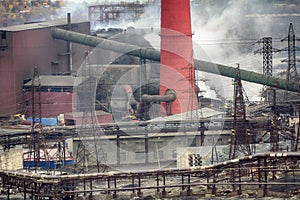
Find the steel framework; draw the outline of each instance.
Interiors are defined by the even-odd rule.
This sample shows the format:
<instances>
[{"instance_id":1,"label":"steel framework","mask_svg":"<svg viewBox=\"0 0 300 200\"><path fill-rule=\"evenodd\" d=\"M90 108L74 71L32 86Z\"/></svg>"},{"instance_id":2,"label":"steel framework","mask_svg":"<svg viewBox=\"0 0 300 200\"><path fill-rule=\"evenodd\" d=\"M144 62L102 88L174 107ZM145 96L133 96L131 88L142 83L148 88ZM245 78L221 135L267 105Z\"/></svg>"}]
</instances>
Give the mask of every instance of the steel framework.
<instances>
[{"instance_id":1,"label":"steel framework","mask_svg":"<svg viewBox=\"0 0 300 200\"><path fill-rule=\"evenodd\" d=\"M35 171L40 167L41 167L41 161L49 162L49 158L45 149L47 146L45 142L45 138L43 130L42 122L42 118L41 87L41 82L39 76L39 74L37 68L34 68L34 73L33 73L31 89L32 97L32 126L31 124L32 135L30 143L28 145L28 151L29 157L26 159L30 162L33 162L33 166L29 165L28 168L30 170L32 166Z\"/></svg>"},{"instance_id":2,"label":"steel framework","mask_svg":"<svg viewBox=\"0 0 300 200\"><path fill-rule=\"evenodd\" d=\"M270 37L264 37L258 41L256 42L260 44L261 43L263 44L263 48L255 51L254 54L259 53L263 55L262 64L263 62L263 74L267 76L272 76L273 74L273 54L274 52L278 52L279 50L272 47L272 38ZM272 89L272 88L265 86L263 88L263 96L265 96L265 101L268 102L272 101L276 101L276 99L272 99L274 96L275 95L271 93L277 91Z\"/></svg>"},{"instance_id":3,"label":"steel framework","mask_svg":"<svg viewBox=\"0 0 300 200\"><path fill-rule=\"evenodd\" d=\"M263 55L263 74L266 75L272 76L273 68L273 59L272 52L274 52L274 49L272 47L272 38L270 37L264 37L258 41L256 42L260 44L261 43L263 44L263 48L255 51L254 53L259 53Z\"/></svg>"},{"instance_id":4,"label":"steel framework","mask_svg":"<svg viewBox=\"0 0 300 200\"><path fill-rule=\"evenodd\" d=\"M0 170L0 176L3 188L6 193L7 199L10 199L11 191L17 191L26 199L61 199L96 198L100 199L109 198L127 197L132 198L137 196L141 197L147 194L163 198L168 197L191 196L198 197L210 195L225 197L236 195L250 195L253 197L272 196L281 197L289 197L297 195L300 187L300 173L299 162L300 154L297 152L288 152L286 153L266 153L243 157L214 165L194 167L187 169L177 169L157 170L153 171L101 173L55 175L20 172L16 172Z\"/></svg>"},{"instance_id":5,"label":"steel framework","mask_svg":"<svg viewBox=\"0 0 300 200\"><path fill-rule=\"evenodd\" d=\"M286 79L288 83L294 83L299 81L299 79L296 67L296 50L300 49L298 48L297 48L295 44L296 38L293 27L292 23L290 23L289 27L288 36L285 38L281 40L284 41L288 41L288 47L285 48L280 51L287 51L288 53L288 58L283 60L282 62L288 62L288 65ZM297 40L299 40L298 38Z\"/></svg>"},{"instance_id":6,"label":"steel framework","mask_svg":"<svg viewBox=\"0 0 300 200\"><path fill-rule=\"evenodd\" d=\"M233 125L231 141L229 156L230 159L234 159L238 156L237 154L239 151L245 155L251 155L250 140L250 133L248 133L246 117L246 107L244 98L242 82L241 81L239 65L238 66L236 70L236 76L234 80L234 105L233 116L234 120Z\"/></svg>"},{"instance_id":7,"label":"steel framework","mask_svg":"<svg viewBox=\"0 0 300 200\"><path fill-rule=\"evenodd\" d=\"M296 58L296 50L297 52L300 48L298 47L296 47L296 40L298 41L300 40L296 38L293 27L292 23L290 23L289 27L288 36L280 41L286 41L288 42L288 46L280 51L287 51L288 53L288 58L281 61L283 62L287 62L288 64L286 75L286 82L289 83L298 83L299 81L299 77L297 71L296 65L296 61L300 61L297 59ZM286 91L285 99L288 99L288 94L290 94Z\"/></svg>"},{"instance_id":8,"label":"steel framework","mask_svg":"<svg viewBox=\"0 0 300 200\"><path fill-rule=\"evenodd\" d=\"M88 11L89 21L91 22L91 26L94 27L105 24L115 21L119 21L126 18L128 20L135 21L144 13L145 9L145 7L152 3L150 0L149 2L145 3L134 2L132 3L127 2L103 4L96 5L92 5L88 7Z\"/></svg>"},{"instance_id":9,"label":"steel framework","mask_svg":"<svg viewBox=\"0 0 300 200\"><path fill-rule=\"evenodd\" d=\"M88 168L85 165L85 160L88 154L92 153L95 155L97 171L105 171L105 166L103 169L103 163L106 163L106 157L102 147L101 143L96 144L96 138L99 137L101 133L96 129L96 125L95 106L96 88L98 84L98 80L93 74L89 65L89 55L87 55L86 64L81 71L80 76L82 76L82 83L78 86L77 90L79 94L80 100L80 105L79 109L83 112L82 120L80 129L80 133L78 136L82 141L78 144L76 155L76 162L75 166L77 167L82 164L84 170ZM92 135L95 142L89 143L84 142L87 135Z\"/></svg>"}]
</instances>

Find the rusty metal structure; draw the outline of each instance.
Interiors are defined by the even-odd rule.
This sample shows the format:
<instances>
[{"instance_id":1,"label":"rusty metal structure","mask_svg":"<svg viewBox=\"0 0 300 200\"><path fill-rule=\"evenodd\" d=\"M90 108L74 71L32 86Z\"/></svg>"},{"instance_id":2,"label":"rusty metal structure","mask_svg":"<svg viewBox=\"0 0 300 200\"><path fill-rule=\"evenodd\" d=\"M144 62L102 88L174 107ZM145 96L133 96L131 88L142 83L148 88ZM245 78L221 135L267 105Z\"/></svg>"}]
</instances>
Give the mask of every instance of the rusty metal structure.
<instances>
[{"instance_id":1,"label":"rusty metal structure","mask_svg":"<svg viewBox=\"0 0 300 200\"><path fill-rule=\"evenodd\" d=\"M68 168L56 169L59 173L54 174L50 171L46 173L29 173L22 171L12 171L0 170L1 185L5 192L7 200L13 198L13 193L17 192L25 199L43 199L47 198L58 199L75 199L88 197L101 199L109 197L116 198L123 198L127 196L131 198L138 196L152 195L159 197L168 197L175 198L181 196L207 196L211 195L225 197L236 195L250 195L254 197L268 196L272 195L288 197L297 195L300 185L299 152L287 152L285 149L280 152L255 154L237 158L223 162L206 166L188 168L180 169L176 168L152 170L148 171L119 171L98 172L94 173L85 171L74 173ZM105 134L115 136L119 142L118 148L120 145L120 141L130 135L135 134L141 136L142 131L145 137L145 150L146 148L147 134L156 131L144 127L156 125L149 122L141 122L138 126L132 123L116 124L104 124L100 126L95 126L94 128L106 130ZM49 129L44 130L45 142L58 142L63 141L67 138L72 138L77 137L79 131L84 131L87 137L94 138L93 127L90 127L90 131L86 130L63 127L61 128ZM31 137L35 137L32 132L24 132L16 134L0 135L0 141L2 146L13 146L17 144L28 144L32 140ZM203 124L209 122L209 118L198 121L183 121L179 124L184 128L183 131L188 131L188 124L198 124L200 127L191 126L192 129L198 130L204 134ZM166 129L166 135L171 130ZM117 161L120 165L120 156ZM149 164L146 158L145 165ZM138 129L133 127L141 127Z\"/></svg>"},{"instance_id":2,"label":"rusty metal structure","mask_svg":"<svg viewBox=\"0 0 300 200\"><path fill-rule=\"evenodd\" d=\"M100 198L111 198L126 197L130 198L137 197L142 197L148 194L162 198L167 197L171 197L175 198L180 196L199 197L205 197L213 196L228 197L233 195L257 197L261 197L271 195L287 198L298 194L300 184L299 177L299 162L300 154L297 152L287 152L285 153L266 153L243 157L225 162L207 166L200 166L187 169L155 170L157 171L100 173L59 175L37 174L30 174L22 172L15 172L0 170L0 176L2 180L2 186L6 192L7 199L10 199L11 191L17 189L24 199L43 199L45 198L56 199ZM149 185L149 180L153 180L152 184Z\"/></svg>"},{"instance_id":3,"label":"rusty metal structure","mask_svg":"<svg viewBox=\"0 0 300 200\"><path fill-rule=\"evenodd\" d=\"M149 195L161 198L178 198L183 196L194 197L205 197L218 196L223 197L236 196L243 197L243 195L254 197L259 197L272 195L288 197L299 195L300 187L300 169L299 165L300 153L272 147L274 152L253 153L250 144L258 144L249 132L242 84L243 80L300 93L300 84L296 82L290 82L270 76L271 71L269 64L263 75L258 73L200 60L194 60L192 53L191 36L190 24L178 23L184 27L173 27L169 15L185 21L190 17L188 12L180 12L180 8L185 11L189 9L189 0L184 1L178 0L176 5L174 0L165 0L163 6L163 10L173 9L165 14L162 28L172 29L181 32L188 39L187 44L179 45L173 45L177 48L186 48L183 54L187 61L169 55L167 51L159 52L150 48L140 48L133 45L120 43L112 40L106 40L62 29L52 28L52 34L53 38L67 41L69 46L71 42L88 45L94 47L101 43L103 48L155 61L161 61L162 65L170 65L170 69L178 72L189 82L191 90L185 92L196 93L195 78L194 70L200 70L233 78L235 79L234 107L232 123L233 127L229 156L229 160L214 164L213 153L217 154L217 148L213 150L211 165L201 166L194 165L189 168L161 168L152 170L134 169L127 169L116 171L101 172L106 160L102 147L98 142L107 135L116 140L117 155L116 166L121 165L120 141L129 135L142 137L144 146L145 162L136 164L150 165L148 154L149 148L150 133L168 134L172 132L178 133L180 128L185 138L188 131L195 132L200 147L203 143L206 129L205 124L209 123L211 119L203 119L166 122L159 132L152 127L160 127L165 122L141 122L121 124L112 124L96 125L95 118L95 89L98 81L87 68L76 75L82 77L82 82L78 85L77 92L84 94L79 101L83 115L80 127L46 130L40 126L36 127L34 121L30 131L17 134L0 134L0 145L8 149L17 144L29 145L33 150L35 173L29 173L22 170L16 171L0 170L1 187L4 191L7 199L11 199L15 191L25 199L99 199L125 197L131 198ZM79 163L84 167L87 151L92 149L95 156L97 173L86 170L80 172L61 167L59 174L54 171L39 171L41 157L40 150L48 147L48 142L57 143L59 155L59 161L65 162L65 153L64 140L69 137L78 140L87 140L85 144L79 143L77 150L77 167ZM184 112L190 110L181 108L174 101L181 98L182 93L173 91L169 87L164 88L160 87L160 93L156 95L140 94L140 99L145 102L165 102L169 114ZM40 96L39 92L41 86L36 69L32 81L32 120L42 119L40 98L36 101L36 96ZM162 31L162 37L166 39L161 43L167 45L164 50L173 50L166 43L175 42L182 42L180 37ZM293 129L282 129L280 134L292 136L286 140L295 141ZM269 143L275 147L278 143L277 136L272 133ZM199 107L196 103L184 102L188 107L194 109ZM112 11L113 19L119 17L121 11ZM166 78L167 72L161 69L161 82ZM69 71L72 71L72 63L68 63ZM34 107L37 102L40 108L36 111ZM110 20L109 15L104 13L105 19ZM293 150L297 150L299 134L296 144ZM242 152L245 156L240 156L237 152ZM275 129L280 125L273 123ZM272 106L276 108L276 100ZM173 127L165 125L169 122ZM171 101L174 107L169 106ZM171 81L169 85L176 84ZM68 29L72 28L68 23ZM264 129L267 124L263 124ZM172 3L171 7L167 6Z\"/></svg>"},{"instance_id":4,"label":"rusty metal structure","mask_svg":"<svg viewBox=\"0 0 300 200\"><path fill-rule=\"evenodd\" d=\"M241 80L240 73L239 64L236 70L236 77L234 80L234 95L233 100L234 98L233 113L233 120L234 120L233 124L232 135L230 145L229 159L233 159L240 156L241 154L238 155L238 153L242 153L242 155L251 155L252 154L251 150L250 143L252 143L251 138L251 136L248 130L248 125L246 119L246 108L244 96L243 92L243 88Z\"/></svg>"},{"instance_id":5,"label":"rusty metal structure","mask_svg":"<svg viewBox=\"0 0 300 200\"><path fill-rule=\"evenodd\" d=\"M144 13L145 9L145 7L152 3L152 1L150 1L142 3L137 1L138 2L128 2L112 3L108 3L93 5L88 6L88 15L90 23L92 28L113 22L125 20L128 21L135 21Z\"/></svg>"},{"instance_id":6,"label":"rusty metal structure","mask_svg":"<svg viewBox=\"0 0 300 200\"><path fill-rule=\"evenodd\" d=\"M34 133L36 129L38 134L31 134L33 135L32 140L33 141L29 143L29 160L33 160L34 164L33 165L33 169L36 171L40 167L40 163L42 159L46 162L49 162L49 158L45 157L41 157L41 152L44 156L48 155L42 150L47 147L46 146L44 142L45 138L44 137L42 123L41 102L41 84L39 76L38 68L34 68L34 71L32 81L32 86L31 84L32 89L31 94L32 92L32 123L31 127L32 133ZM28 165L29 171L31 166L29 166Z\"/></svg>"}]
</instances>

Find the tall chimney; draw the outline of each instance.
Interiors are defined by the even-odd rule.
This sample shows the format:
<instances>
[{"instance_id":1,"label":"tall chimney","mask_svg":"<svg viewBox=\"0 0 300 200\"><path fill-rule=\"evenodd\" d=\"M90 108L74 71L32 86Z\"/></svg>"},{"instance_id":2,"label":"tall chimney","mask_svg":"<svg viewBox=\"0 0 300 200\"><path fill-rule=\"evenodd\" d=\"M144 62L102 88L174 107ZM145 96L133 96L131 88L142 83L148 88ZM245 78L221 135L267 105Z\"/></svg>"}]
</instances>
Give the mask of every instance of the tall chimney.
<instances>
[{"instance_id":1,"label":"tall chimney","mask_svg":"<svg viewBox=\"0 0 300 200\"><path fill-rule=\"evenodd\" d=\"M161 54L160 59L161 63L160 72L160 95L164 95L169 88L176 92L177 99L171 103L162 103L162 106L166 109L162 115L166 114L166 115L182 113L199 108L197 100L195 78L192 41L191 21L190 10L190 0L162 0L161 11Z\"/></svg>"}]
</instances>

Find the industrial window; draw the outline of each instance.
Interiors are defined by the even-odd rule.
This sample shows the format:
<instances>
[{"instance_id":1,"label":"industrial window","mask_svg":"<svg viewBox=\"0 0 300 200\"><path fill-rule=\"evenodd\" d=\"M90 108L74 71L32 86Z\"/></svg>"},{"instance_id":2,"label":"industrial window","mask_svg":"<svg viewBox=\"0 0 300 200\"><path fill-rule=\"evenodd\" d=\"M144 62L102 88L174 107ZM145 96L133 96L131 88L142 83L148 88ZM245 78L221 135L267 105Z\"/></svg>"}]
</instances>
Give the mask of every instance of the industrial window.
<instances>
[{"instance_id":1,"label":"industrial window","mask_svg":"<svg viewBox=\"0 0 300 200\"><path fill-rule=\"evenodd\" d=\"M47 87L40 87L40 91L43 92L48 92L49 90L49 88Z\"/></svg>"},{"instance_id":2,"label":"industrial window","mask_svg":"<svg viewBox=\"0 0 300 200\"><path fill-rule=\"evenodd\" d=\"M5 31L1 31L1 38L2 40L6 39L6 32Z\"/></svg>"},{"instance_id":3,"label":"industrial window","mask_svg":"<svg viewBox=\"0 0 300 200\"><path fill-rule=\"evenodd\" d=\"M62 88L58 87L52 87L51 89L50 87L50 92L62 92Z\"/></svg>"},{"instance_id":4,"label":"industrial window","mask_svg":"<svg viewBox=\"0 0 300 200\"><path fill-rule=\"evenodd\" d=\"M73 88L68 87L64 87L63 89L62 87L63 92L72 92Z\"/></svg>"}]
</instances>

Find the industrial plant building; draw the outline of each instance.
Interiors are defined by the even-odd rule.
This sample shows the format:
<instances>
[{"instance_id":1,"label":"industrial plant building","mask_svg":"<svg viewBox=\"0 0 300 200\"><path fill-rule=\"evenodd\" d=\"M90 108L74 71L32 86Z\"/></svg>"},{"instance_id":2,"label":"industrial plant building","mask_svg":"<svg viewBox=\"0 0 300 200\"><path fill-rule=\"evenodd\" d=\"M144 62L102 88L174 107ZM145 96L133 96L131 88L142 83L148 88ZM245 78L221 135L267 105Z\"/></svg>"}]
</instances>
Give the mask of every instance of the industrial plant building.
<instances>
[{"instance_id":1,"label":"industrial plant building","mask_svg":"<svg viewBox=\"0 0 300 200\"><path fill-rule=\"evenodd\" d=\"M1 70L1 84L7 86L0 91L1 101L0 115L5 116L17 113L22 113L27 109L29 104L28 99L22 99L23 93L23 88L28 81L33 77L34 67L38 69L40 75L54 76L59 75L69 76L73 75L83 62L86 56L86 52L91 48L78 44L74 44L75 51L70 52L66 43L61 41L56 40L51 37L51 28L56 27L64 28L71 27L72 30L86 34L90 34L90 29L89 22L82 22L72 23L69 27L66 21L57 21L55 22L36 23L9 27L2 27L0 30L1 36L1 40L0 44L1 48L0 56ZM69 87L69 81L64 82L59 81L61 87L65 85ZM47 116L56 117L57 112L46 114L44 115ZM72 63L70 63L70 57L72 57ZM48 104L52 104L56 102L48 102ZM66 77L66 79L70 79L70 77ZM45 98L43 101L47 101Z\"/></svg>"},{"instance_id":2,"label":"industrial plant building","mask_svg":"<svg viewBox=\"0 0 300 200\"><path fill-rule=\"evenodd\" d=\"M161 26L157 31L151 27L135 30L131 27L127 29L118 28L100 29L95 31L95 27L125 20L136 21L154 1L126 3L107 3L87 6L89 21L73 21L69 12L66 19L0 27L0 122L0 191L0 198L47 199L88 199L179 198L201 198L256 197L279 196L299 198L300 193L299 154L299 102L297 98L300 88L295 61L296 41L292 23L289 23L288 41L289 47L281 51L288 51L286 79L278 78L272 75L272 49L270 36L258 41L263 44L263 74L257 72L199 59L194 48L190 0L162 0L158 5L161 12ZM211 74L232 79L233 99L229 101L204 97L199 72L203 72L206 79ZM267 94L266 100L259 103L248 101L242 81L246 81L265 86L263 95ZM145 36L160 37L160 49L155 49ZM283 101L278 94L288 97ZM62 1L56 1L59 8Z\"/></svg>"}]
</instances>

